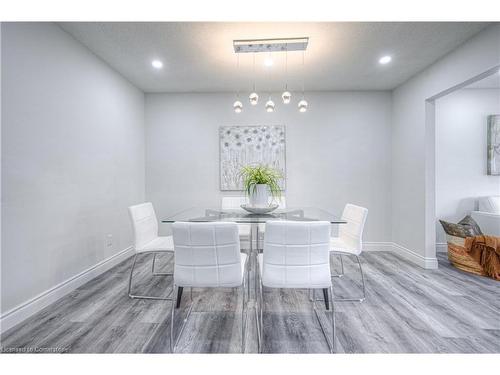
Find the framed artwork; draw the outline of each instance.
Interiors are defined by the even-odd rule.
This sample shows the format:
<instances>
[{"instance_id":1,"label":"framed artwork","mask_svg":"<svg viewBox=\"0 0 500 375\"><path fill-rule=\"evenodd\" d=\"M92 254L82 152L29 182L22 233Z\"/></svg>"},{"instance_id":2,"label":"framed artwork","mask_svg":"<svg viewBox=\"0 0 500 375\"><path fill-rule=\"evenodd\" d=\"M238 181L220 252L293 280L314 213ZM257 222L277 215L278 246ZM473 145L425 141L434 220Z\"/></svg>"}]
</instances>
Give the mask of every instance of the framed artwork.
<instances>
[{"instance_id":1,"label":"framed artwork","mask_svg":"<svg viewBox=\"0 0 500 375\"><path fill-rule=\"evenodd\" d=\"M280 183L281 189L285 190L286 170L285 159L286 153L285 149L286 141L285 126L280 125L274 126L220 126L219 131L220 153L220 189L223 191L243 191L243 184L240 173L242 167L246 165L259 164L266 165L274 168L281 172L284 177Z\"/></svg>"},{"instance_id":2,"label":"framed artwork","mask_svg":"<svg viewBox=\"0 0 500 375\"><path fill-rule=\"evenodd\" d=\"M487 140L487 175L500 175L500 115L488 115Z\"/></svg>"}]
</instances>

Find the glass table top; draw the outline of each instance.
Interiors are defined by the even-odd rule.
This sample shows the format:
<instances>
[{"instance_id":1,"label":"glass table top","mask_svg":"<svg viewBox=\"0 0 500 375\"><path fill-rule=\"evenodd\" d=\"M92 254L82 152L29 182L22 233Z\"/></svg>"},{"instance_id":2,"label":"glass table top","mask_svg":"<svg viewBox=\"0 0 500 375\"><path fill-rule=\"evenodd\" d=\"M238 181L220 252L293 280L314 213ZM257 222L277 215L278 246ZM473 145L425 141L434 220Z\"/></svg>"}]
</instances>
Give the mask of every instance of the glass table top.
<instances>
[{"instance_id":1,"label":"glass table top","mask_svg":"<svg viewBox=\"0 0 500 375\"><path fill-rule=\"evenodd\" d=\"M250 213L242 209L201 208L197 207L193 207L179 212L162 220L163 223L172 223L176 221L206 222L225 221L240 223L264 223L270 220L310 221L327 221L333 224L345 224L346 221L337 216L319 208L309 207L278 209L266 214L256 214Z\"/></svg>"}]
</instances>

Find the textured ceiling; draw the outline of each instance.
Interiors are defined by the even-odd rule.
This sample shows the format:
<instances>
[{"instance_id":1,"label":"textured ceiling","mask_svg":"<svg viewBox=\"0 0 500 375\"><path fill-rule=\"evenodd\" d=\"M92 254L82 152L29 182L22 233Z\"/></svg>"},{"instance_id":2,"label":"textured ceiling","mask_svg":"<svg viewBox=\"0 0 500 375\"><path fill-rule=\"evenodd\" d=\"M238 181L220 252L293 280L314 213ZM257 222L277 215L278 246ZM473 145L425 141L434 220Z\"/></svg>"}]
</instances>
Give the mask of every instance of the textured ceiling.
<instances>
[{"instance_id":1,"label":"textured ceiling","mask_svg":"<svg viewBox=\"0 0 500 375\"><path fill-rule=\"evenodd\" d=\"M304 81L305 90L382 90L393 89L458 46L486 27L489 23L338 23L225 23L165 22L161 23L111 22L91 23L60 23L59 25L138 87L146 92L192 92L249 91L254 80L258 91L281 90L286 80L291 91L300 90ZM232 39L303 37L310 37L308 49L305 56L305 69L302 68L302 52L288 52L288 74L285 74L285 53L275 53L273 67L263 67L263 54L256 55L256 64L254 73L252 54L241 54L238 69L236 56L232 47ZM384 66L378 64L378 58L386 53L393 56L393 62ZM158 72L151 67L151 59L161 59L165 67Z\"/></svg>"}]
</instances>

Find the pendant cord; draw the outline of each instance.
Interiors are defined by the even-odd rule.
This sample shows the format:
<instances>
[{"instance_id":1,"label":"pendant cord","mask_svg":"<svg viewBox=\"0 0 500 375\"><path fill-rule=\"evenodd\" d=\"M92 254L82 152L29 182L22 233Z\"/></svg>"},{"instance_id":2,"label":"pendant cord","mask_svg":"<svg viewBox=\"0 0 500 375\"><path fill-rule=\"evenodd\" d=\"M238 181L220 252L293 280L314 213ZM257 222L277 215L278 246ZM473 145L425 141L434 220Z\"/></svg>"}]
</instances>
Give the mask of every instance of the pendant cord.
<instances>
[{"instance_id":1,"label":"pendant cord","mask_svg":"<svg viewBox=\"0 0 500 375\"><path fill-rule=\"evenodd\" d=\"M304 89L305 83L304 85L305 77L305 51L303 51L302 54L302 96L304 99L304 95L305 87Z\"/></svg>"},{"instance_id":2,"label":"pendant cord","mask_svg":"<svg viewBox=\"0 0 500 375\"><path fill-rule=\"evenodd\" d=\"M285 87L285 91L288 91L288 87L287 83L288 79L288 47L286 44L285 55Z\"/></svg>"},{"instance_id":3,"label":"pendant cord","mask_svg":"<svg viewBox=\"0 0 500 375\"><path fill-rule=\"evenodd\" d=\"M253 80L253 91L255 94L255 86L256 88L255 82L255 78L256 80L255 75L255 52L253 52L253 68L252 72Z\"/></svg>"},{"instance_id":4,"label":"pendant cord","mask_svg":"<svg viewBox=\"0 0 500 375\"><path fill-rule=\"evenodd\" d=\"M239 71L239 53L236 54L237 60L236 64L237 70L237 75ZM237 97L239 100L239 84L237 87Z\"/></svg>"}]
</instances>

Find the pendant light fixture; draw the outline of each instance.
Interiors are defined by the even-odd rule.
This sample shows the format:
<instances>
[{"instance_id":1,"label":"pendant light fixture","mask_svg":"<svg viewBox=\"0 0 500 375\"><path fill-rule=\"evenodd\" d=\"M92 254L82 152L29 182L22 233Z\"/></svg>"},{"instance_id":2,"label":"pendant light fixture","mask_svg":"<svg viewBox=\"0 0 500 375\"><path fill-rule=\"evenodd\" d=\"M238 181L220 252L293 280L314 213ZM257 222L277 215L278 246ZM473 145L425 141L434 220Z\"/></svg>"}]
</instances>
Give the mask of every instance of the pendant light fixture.
<instances>
[{"instance_id":1,"label":"pendant light fixture","mask_svg":"<svg viewBox=\"0 0 500 375\"><path fill-rule=\"evenodd\" d=\"M237 95L237 100L234 102L233 107L234 111L237 113L241 113L242 111L243 105L241 101L239 99L239 95Z\"/></svg>"},{"instance_id":2,"label":"pendant light fixture","mask_svg":"<svg viewBox=\"0 0 500 375\"><path fill-rule=\"evenodd\" d=\"M285 90L282 94L282 99L284 104L289 104L291 100L291 94L288 90L287 83L285 85ZM285 50L285 80L287 80L287 66L288 58L287 60L288 52L287 47Z\"/></svg>"},{"instance_id":3,"label":"pendant light fixture","mask_svg":"<svg viewBox=\"0 0 500 375\"><path fill-rule=\"evenodd\" d=\"M305 69L305 62L304 64L305 57L305 53L303 50L302 57L302 99L299 101L298 106L299 112L303 113L307 111L308 106L308 102L305 99L304 81Z\"/></svg>"},{"instance_id":4,"label":"pendant light fixture","mask_svg":"<svg viewBox=\"0 0 500 375\"><path fill-rule=\"evenodd\" d=\"M265 108L268 113L270 113L274 112L275 108L275 104L272 100L271 95L269 95L269 98L265 105Z\"/></svg>"},{"instance_id":5,"label":"pendant light fixture","mask_svg":"<svg viewBox=\"0 0 500 375\"><path fill-rule=\"evenodd\" d=\"M257 93L256 92L252 92L249 96L249 98L250 104L254 106L258 104L258 99L259 97ZM254 89L255 91L255 88Z\"/></svg>"},{"instance_id":6,"label":"pendant light fixture","mask_svg":"<svg viewBox=\"0 0 500 375\"><path fill-rule=\"evenodd\" d=\"M302 99L298 104L299 112L301 112L302 113L307 111L308 104L306 100L304 99Z\"/></svg>"},{"instance_id":7,"label":"pendant light fixture","mask_svg":"<svg viewBox=\"0 0 500 375\"><path fill-rule=\"evenodd\" d=\"M285 89L285 90L282 95L282 99L284 104L289 104L291 100L291 94L288 90L286 84Z\"/></svg>"},{"instance_id":8,"label":"pendant light fixture","mask_svg":"<svg viewBox=\"0 0 500 375\"><path fill-rule=\"evenodd\" d=\"M285 52L285 87L281 94L282 103L286 105L291 103L292 94L288 89L288 52L295 52L302 51L302 94L301 99L298 103L299 112L306 112L308 109L308 103L305 97L305 90L304 86L305 76L305 51L308 45L309 37L302 37L300 38L285 38L233 40L233 44L234 52L238 55L241 53L252 53L253 63L253 80L252 91L248 97L249 101L252 106L256 106L259 101L259 96L256 91L256 53L265 53L264 65L270 68L273 64L273 53L278 52ZM269 95L265 105L266 112L270 113L275 112L276 106L269 90ZM239 90L237 91L236 100L233 104L233 108L236 113L241 113L243 109L243 104L239 98ZM264 81L270 83L270 76L266 76ZM270 75L271 69L265 69Z\"/></svg>"},{"instance_id":9,"label":"pendant light fixture","mask_svg":"<svg viewBox=\"0 0 500 375\"><path fill-rule=\"evenodd\" d=\"M258 104L258 101L259 97L255 90L255 51L253 54L253 79L254 81L253 86L253 90L251 94L249 96L249 100L251 105L254 106Z\"/></svg>"},{"instance_id":10,"label":"pendant light fixture","mask_svg":"<svg viewBox=\"0 0 500 375\"><path fill-rule=\"evenodd\" d=\"M239 91L238 89L236 97L236 101L233 104L233 108L236 114L237 113L241 113L242 111L243 105L241 101L239 99ZM239 54L237 54L237 70L239 70Z\"/></svg>"}]
</instances>

